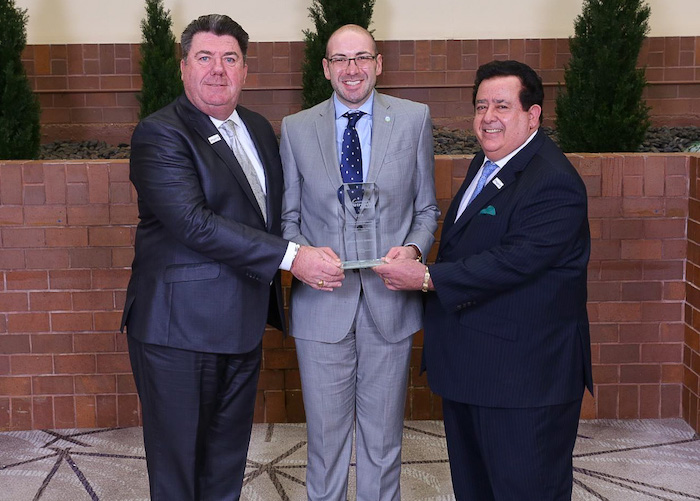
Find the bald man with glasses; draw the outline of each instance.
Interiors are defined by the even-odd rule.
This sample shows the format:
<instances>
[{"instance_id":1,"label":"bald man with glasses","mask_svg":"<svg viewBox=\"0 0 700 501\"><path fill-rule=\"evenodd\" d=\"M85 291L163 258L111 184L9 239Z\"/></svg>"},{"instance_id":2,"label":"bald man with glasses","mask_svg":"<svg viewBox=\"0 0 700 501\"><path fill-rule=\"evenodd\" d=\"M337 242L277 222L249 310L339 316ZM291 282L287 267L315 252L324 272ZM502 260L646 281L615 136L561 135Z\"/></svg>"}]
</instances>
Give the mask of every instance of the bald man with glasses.
<instances>
[{"instance_id":1,"label":"bald man with glasses","mask_svg":"<svg viewBox=\"0 0 700 501\"><path fill-rule=\"evenodd\" d=\"M282 222L284 237L300 244L331 247L339 256L349 255L341 236L342 196L337 192L344 183L373 183L378 191L380 256L423 260L433 243L439 212L435 198L431 118L425 105L376 93L374 87L382 69L382 58L370 33L357 25L345 25L330 37L322 64L335 92L329 99L312 108L283 119L281 149L285 183ZM347 499L349 465L352 452L353 426L356 432L357 500L399 500L402 432L408 370L413 334L422 327L421 292L391 292L371 268L346 270L342 286L332 291L316 290L296 280L292 286L290 331L296 342L308 429L307 491L309 500L339 501Z\"/></svg>"}]
</instances>

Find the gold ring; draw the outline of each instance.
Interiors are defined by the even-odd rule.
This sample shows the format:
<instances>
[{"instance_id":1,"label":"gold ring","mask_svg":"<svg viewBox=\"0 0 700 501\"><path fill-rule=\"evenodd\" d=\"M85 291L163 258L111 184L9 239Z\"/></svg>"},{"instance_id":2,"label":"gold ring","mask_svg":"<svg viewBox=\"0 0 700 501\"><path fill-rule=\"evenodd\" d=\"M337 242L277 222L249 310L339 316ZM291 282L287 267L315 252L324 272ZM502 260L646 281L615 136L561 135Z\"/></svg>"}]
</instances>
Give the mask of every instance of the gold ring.
<instances>
[{"instance_id":1,"label":"gold ring","mask_svg":"<svg viewBox=\"0 0 700 501\"><path fill-rule=\"evenodd\" d=\"M324 280L319 280L317 283L318 286L320 287L324 287Z\"/></svg>"}]
</instances>

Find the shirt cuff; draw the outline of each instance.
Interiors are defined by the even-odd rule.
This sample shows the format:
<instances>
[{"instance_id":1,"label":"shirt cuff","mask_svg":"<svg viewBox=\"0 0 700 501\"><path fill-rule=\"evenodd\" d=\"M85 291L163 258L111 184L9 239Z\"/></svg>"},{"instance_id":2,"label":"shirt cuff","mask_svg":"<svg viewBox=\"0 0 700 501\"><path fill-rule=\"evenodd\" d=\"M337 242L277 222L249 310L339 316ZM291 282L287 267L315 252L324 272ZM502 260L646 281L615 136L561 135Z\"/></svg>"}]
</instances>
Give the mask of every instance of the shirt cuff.
<instances>
[{"instance_id":1,"label":"shirt cuff","mask_svg":"<svg viewBox=\"0 0 700 501\"><path fill-rule=\"evenodd\" d=\"M280 262L279 269L282 270L289 271L300 247L300 245L294 242L290 241L287 249L281 263Z\"/></svg>"}]
</instances>

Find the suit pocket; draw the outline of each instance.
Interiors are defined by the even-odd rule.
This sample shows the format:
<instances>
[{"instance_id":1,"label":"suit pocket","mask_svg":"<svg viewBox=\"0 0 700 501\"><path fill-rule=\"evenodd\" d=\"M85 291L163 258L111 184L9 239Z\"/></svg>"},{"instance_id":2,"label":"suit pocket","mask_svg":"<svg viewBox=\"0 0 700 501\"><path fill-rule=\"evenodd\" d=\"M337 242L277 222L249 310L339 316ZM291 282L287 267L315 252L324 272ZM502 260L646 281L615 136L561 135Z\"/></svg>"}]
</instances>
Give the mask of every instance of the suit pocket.
<instances>
[{"instance_id":1,"label":"suit pocket","mask_svg":"<svg viewBox=\"0 0 700 501\"><path fill-rule=\"evenodd\" d=\"M203 263L176 265L171 265L166 268L164 278L165 283L206 280L218 278L220 274L220 263L210 262L208 263Z\"/></svg>"},{"instance_id":2,"label":"suit pocket","mask_svg":"<svg viewBox=\"0 0 700 501\"><path fill-rule=\"evenodd\" d=\"M476 315L468 311L464 311L459 316L459 322L470 330L472 330L495 337L510 341L517 341L518 335L518 327L517 323L508 319L502 317L492 316L485 317L483 312Z\"/></svg>"}]
</instances>

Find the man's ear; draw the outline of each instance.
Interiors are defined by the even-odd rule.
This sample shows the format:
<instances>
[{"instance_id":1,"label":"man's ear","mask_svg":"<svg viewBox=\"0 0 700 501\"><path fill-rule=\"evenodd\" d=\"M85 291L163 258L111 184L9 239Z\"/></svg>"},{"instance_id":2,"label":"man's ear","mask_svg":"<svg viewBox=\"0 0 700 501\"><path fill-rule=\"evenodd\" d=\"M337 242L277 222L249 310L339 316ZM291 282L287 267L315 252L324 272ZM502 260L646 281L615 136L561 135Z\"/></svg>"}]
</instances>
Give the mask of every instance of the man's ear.
<instances>
[{"instance_id":1,"label":"man's ear","mask_svg":"<svg viewBox=\"0 0 700 501\"><path fill-rule=\"evenodd\" d=\"M325 78L328 80L331 80L331 76L330 71L328 60L324 57L322 60L322 64Z\"/></svg>"},{"instance_id":2,"label":"man's ear","mask_svg":"<svg viewBox=\"0 0 700 501\"><path fill-rule=\"evenodd\" d=\"M540 124L540 117L542 112L541 105L535 104L530 107L528 111L529 119L529 125L531 129L535 129L539 128Z\"/></svg>"}]
</instances>

